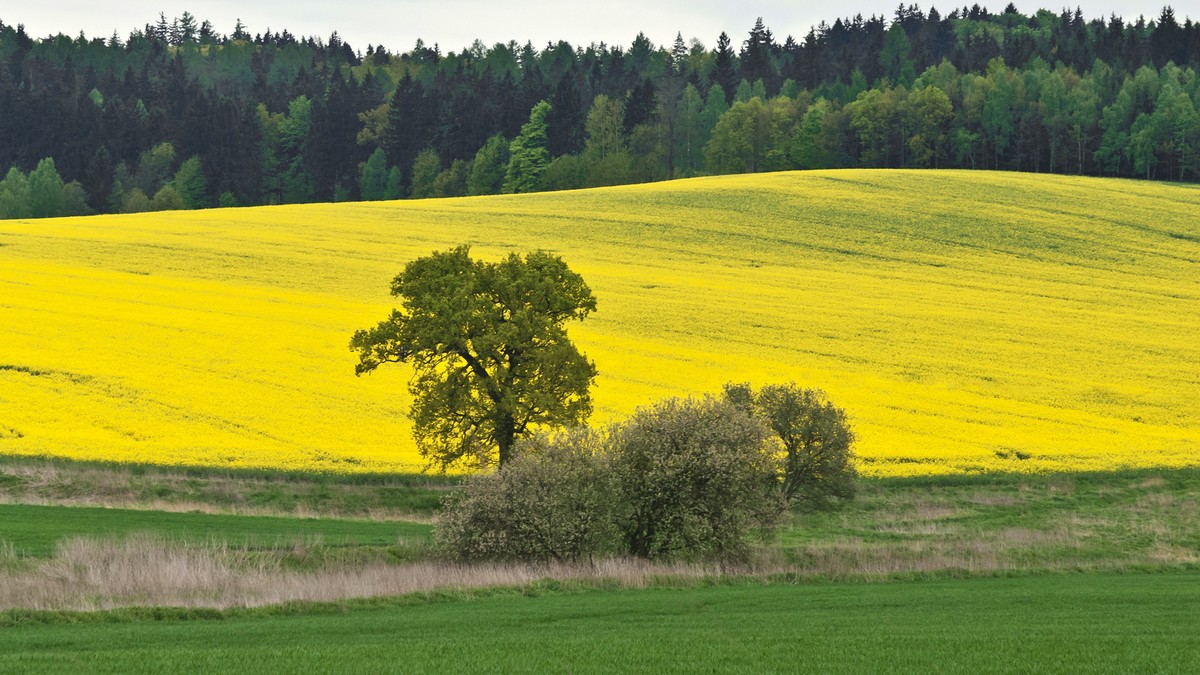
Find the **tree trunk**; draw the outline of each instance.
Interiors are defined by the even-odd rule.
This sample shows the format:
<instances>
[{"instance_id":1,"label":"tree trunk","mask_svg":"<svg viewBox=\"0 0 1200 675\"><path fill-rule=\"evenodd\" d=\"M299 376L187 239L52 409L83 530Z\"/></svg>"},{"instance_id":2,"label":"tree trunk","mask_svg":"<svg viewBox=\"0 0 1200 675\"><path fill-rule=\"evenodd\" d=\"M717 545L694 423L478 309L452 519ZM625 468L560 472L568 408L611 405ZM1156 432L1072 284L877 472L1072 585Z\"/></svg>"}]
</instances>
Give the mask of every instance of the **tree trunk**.
<instances>
[{"instance_id":1,"label":"tree trunk","mask_svg":"<svg viewBox=\"0 0 1200 675\"><path fill-rule=\"evenodd\" d=\"M504 412L499 414L496 426L495 438L499 451L499 466L502 467L510 461L512 448L515 440L515 422L514 415L510 412Z\"/></svg>"}]
</instances>

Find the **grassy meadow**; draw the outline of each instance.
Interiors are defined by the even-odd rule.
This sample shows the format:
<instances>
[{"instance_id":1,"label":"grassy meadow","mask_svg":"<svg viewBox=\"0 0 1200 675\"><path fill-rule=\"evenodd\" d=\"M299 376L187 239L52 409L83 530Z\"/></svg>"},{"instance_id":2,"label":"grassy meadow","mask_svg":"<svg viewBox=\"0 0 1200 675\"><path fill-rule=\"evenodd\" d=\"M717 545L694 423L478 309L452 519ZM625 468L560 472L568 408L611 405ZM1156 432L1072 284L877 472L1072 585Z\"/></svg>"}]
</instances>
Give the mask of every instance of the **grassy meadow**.
<instances>
[{"instance_id":1,"label":"grassy meadow","mask_svg":"<svg viewBox=\"0 0 1200 675\"><path fill-rule=\"evenodd\" d=\"M48 557L63 540L75 537L117 539L150 532L164 539L197 545L216 543L238 547L319 546L387 548L409 540L425 542L431 535L431 525L396 521L366 521L323 518L306 518L215 514L153 510L18 504L0 504L0 523L5 523L0 537L18 557Z\"/></svg>"},{"instance_id":2,"label":"grassy meadow","mask_svg":"<svg viewBox=\"0 0 1200 675\"><path fill-rule=\"evenodd\" d=\"M409 403L402 366L355 379L349 335L382 319L392 305L387 282L412 258L464 242L489 260L513 250L552 249L590 282L599 310L570 334L599 367L594 421L614 420L659 397L717 391L724 381L793 381L824 389L849 412L859 438L860 471L869 476L911 476L998 471L1024 472L1194 465L1200 454L1200 188L1118 180L985 172L816 171L712 178L564 193L381 203L328 204L0 222L0 454L155 464L363 473L420 469L404 414Z\"/></svg>"},{"instance_id":3,"label":"grassy meadow","mask_svg":"<svg viewBox=\"0 0 1200 675\"><path fill-rule=\"evenodd\" d=\"M532 588L547 579L576 588L636 588L726 580L871 582L1053 573L1176 572L1200 570L1200 469L880 478L862 481L858 497L835 511L794 512L750 560L729 566L699 561L649 562L629 559L557 564L454 565L433 557L430 534L434 507L398 499L394 492L422 492L432 487L390 485L377 478L335 482L328 476L243 475L221 471L138 470L125 466L91 467L44 461L11 459L0 464L0 626L24 610L47 612L143 607L239 608L299 601L331 602L452 589ZM80 496L99 485L87 502Z\"/></svg>"},{"instance_id":4,"label":"grassy meadow","mask_svg":"<svg viewBox=\"0 0 1200 675\"><path fill-rule=\"evenodd\" d=\"M210 620L178 620L172 612L47 617L48 626L31 621L0 630L0 670L43 673L256 672L680 672L1086 672L1107 673L1188 672L1200 657L1200 585L1189 574L1083 575L959 580L881 585L740 584L609 592L500 592L442 602L419 598L323 607L296 607L209 615Z\"/></svg>"}]
</instances>

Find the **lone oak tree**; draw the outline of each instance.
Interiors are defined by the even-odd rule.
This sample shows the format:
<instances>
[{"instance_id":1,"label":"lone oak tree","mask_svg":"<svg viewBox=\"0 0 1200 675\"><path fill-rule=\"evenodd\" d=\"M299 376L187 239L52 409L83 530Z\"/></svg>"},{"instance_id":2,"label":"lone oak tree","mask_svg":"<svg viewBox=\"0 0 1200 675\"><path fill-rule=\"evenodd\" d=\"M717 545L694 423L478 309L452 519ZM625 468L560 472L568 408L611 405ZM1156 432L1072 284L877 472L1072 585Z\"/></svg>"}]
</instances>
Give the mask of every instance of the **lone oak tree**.
<instances>
[{"instance_id":1,"label":"lone oak tree","mask_svg":"<svg viewBox=\"0 0 1200 675\"><path fill-rule=\"evenodd\" d=\"M415 401L409 411L418 448L427 461L443 470L456 465L487 467L497 459L502 466L512 458L513 441L537 427L582 423L592 411L589 391L597 369L568 339L564 325L569 319L582 320L596 307L595 299L581 276L571 271L559 257L543 252L512 254L496 264L471 259L468 245L413 260L392 282L391 294L402 299L402 306L374 328L355 332L349 347L360 354L355 374L362 375L388 362L408 362L415 369L408 387Z\"/></svg>"}]
</instances>

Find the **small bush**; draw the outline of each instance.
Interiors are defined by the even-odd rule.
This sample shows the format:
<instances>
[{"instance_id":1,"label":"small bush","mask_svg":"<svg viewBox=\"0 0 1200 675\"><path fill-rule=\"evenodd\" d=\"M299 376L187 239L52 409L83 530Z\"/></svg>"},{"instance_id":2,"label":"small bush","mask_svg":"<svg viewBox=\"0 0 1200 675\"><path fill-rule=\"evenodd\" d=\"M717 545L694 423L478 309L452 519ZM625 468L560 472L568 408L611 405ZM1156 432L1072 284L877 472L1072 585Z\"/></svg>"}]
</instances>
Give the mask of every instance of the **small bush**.
<instances>
[{"instance_id":1,"label":"small bush","mask_svg":"<svg viewBox=\"0 0 1200 675\"><path fill-rule=\"evenodd\" d=\"M464 561L492 560L559 561L586 559L596 555L618 553L619 537L614 521L614 491L601 436L586 430L577 430L554 436L538 436L519 442L517 456L494 473L472 477L445 503L436 532L438 548L448 558Z\"/></svg>"},{"instance_id":2,"label":"small bush","mask_svg":"<svg viewBox=\"0 0 1200 675\"><path fill-rule=\"evenodd\" d=\"M680 556L691 557L735 558L744 556L749 550L748 537L754 529L771 528L781 509L774 483L778 469L766 442L768 432L763 423L745 410L725 400L708 397L701 399L671 399L640 411L613 432L610 445L611 461L622 511L620 524L628 553L647 558Z\"/></svg>"},{"instance_id":3,"label":"small bush","mask_svg":"<svg viewBox=\"0 0 1200 675\"><path fill-rule=\"evenodd\" d=\"M579 430L556 436L539 436L518 444L515 458L492 474L473 477L447 501L436 534L442 553L456 560L577 560L619 552L647 558L742 559L749 554L754 535L770 532L789 501L810 506L853 496L855 474L850 449L853 439L842 410L829 403L821 392L791 385L767 386L756 392L747 385L729 385L723 397L671 399L636 412L630 419L601 433Z\"/></svg>"}]
</instances>

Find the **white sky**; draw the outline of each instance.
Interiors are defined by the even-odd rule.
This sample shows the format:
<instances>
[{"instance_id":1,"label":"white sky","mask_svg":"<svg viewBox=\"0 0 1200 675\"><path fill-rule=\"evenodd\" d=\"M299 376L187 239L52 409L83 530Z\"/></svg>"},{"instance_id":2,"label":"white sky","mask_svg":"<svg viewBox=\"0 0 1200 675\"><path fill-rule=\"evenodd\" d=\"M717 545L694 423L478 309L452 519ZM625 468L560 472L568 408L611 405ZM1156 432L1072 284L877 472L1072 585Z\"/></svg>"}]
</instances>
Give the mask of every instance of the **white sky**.
<instances>
[{"instance_id":1,"label":"white sky","mask_svg":"<svg viewBox=\"0 0 1200 675\"><path fill-rule=\"evenodd\" d=\"M392 51L408 51L419 37L429 45L439 43L443 51L460 51L478 37L485 43L532 40L539 49L550 40L564 39L577 46L595 42L628 45L640 30L656 44L670 44L679 30L686 40L696 36L710 48L724 29L738 45L759 15L780 42L789 34L802 38L814 24L857 13L892 16L900 0L849 0L842 2L815 2L811 0L662 0L658 1L602 0L582 3L542 0L519 2L508 0L442 0L435 2L384 0L369 3L302 0L243 2L231 0L164 0L155 3L132 0L53 0L0 5L0 21L13 26L22 22L31 36L40 37L61 32L73 36L83 31L90 37L108 37L115 30L124 38L134 28L155 20L161 10L169 19L188 10L200 20L209 19L220 33L229 34L239 17L251 34L286 28L294 34L327 37L334 29L359 52L371 44L384 44ZM1143 13L1148 19L1159 16L1165 0L1013 0L1019 10L1028 15L1041 6L1056 12L1079 5L1088 19L1115 13L1130 20ZM1178 0L1171 3L1181 22L1186 15L1200 20L1200 0ZM943 14L976 0L933 3ZM993 12L1001 11L1009 0L979 0ZM926 12L931 5L927 1L918 4Z\"/></svg>"}]
</instances>

